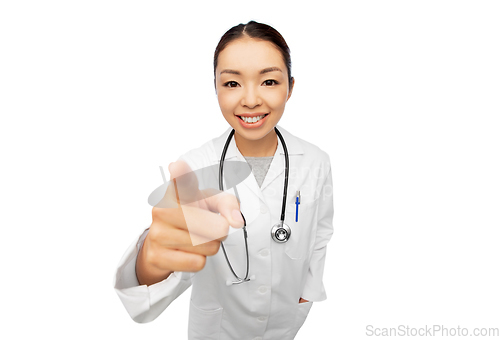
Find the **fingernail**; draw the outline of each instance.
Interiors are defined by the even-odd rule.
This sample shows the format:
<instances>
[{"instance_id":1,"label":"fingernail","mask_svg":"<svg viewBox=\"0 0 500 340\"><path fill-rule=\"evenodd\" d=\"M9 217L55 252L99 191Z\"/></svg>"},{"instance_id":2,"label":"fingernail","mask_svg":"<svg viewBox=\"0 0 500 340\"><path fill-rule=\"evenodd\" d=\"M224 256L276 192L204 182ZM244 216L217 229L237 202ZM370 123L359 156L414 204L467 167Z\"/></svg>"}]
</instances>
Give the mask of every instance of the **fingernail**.
<instances>
[{"instance_id":1,"label":"fingernail","mask_svg":"<svg viewBox=\"0 0 500 340\"><path fill-rule=\"evenodd\" d=\"M232 216L233 220L239 224L238 226L242 226L244 225L244 221L241 215L241 213L240 211L235 209L235 210L232 211Z\"/></svg>"}]
</instances>

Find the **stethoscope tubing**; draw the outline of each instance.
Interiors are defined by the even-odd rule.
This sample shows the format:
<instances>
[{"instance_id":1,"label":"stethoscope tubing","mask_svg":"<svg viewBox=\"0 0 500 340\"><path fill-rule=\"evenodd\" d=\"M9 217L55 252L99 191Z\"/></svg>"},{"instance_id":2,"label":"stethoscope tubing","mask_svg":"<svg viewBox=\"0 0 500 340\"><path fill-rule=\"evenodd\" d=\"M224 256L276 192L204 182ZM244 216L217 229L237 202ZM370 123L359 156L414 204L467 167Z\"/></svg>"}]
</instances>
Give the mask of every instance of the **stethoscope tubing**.
<instances>
[{"instance_id":1,"label":"stethoscope tubing","mask_svg":"<svg viewBox=\"0 0 500 340\"><path fill-rule=\"evenodd\" d=\"M243 214L242 215L244 222L243 231L244 235L246 258L246 271L244 279L239 277L234 270L228 258L226 250L223 242L220 243L226 260L231 271L237 280L238 281L229 281L229 284L239 284L250 280L249 275L249 257L246 224L246 220ZM285 175L283 196L281 216L281 223L284 223L285 217L288 182L289 168L289 162L288 151L284 139L278 129L275 127L275 131L283 146L285 157ZM223 185L223 167L225 158L229 144L235 132L234 128L230 133L226 141L221 157L219 167L219 190L224 192ZM236 186L234 187L236 198L240 201Z\"/></svg>"},{"instance_id":2,"label":"stethoscope tubing","mask_svg":"<svg viewBox=\"0 0 500 340\"><path fill-rule=\"evenodd\" d=\"M283 197L282 208L281 217L281 221L283 224L285 219L286 201L288 184L289 162L288 151L285 143L283 138L281 134L275 126L275 131L278 136L279 137L283 147L285 156L285 173L284 188Z\"/></svg>"}]
</instances>

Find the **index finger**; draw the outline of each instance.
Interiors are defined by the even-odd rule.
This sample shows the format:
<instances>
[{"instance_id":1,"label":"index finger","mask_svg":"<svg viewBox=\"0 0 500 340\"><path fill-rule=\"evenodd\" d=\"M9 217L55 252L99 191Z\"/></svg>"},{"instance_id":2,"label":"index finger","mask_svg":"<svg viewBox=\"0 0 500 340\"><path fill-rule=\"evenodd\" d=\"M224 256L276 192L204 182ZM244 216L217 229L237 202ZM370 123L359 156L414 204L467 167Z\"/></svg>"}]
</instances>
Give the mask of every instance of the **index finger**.
<instances>
[{"instance_id":1,"label":"index finger","mask_svg":"<svg viewBox=\"0 0 500 340\"><path fill-rule=\"evenodd\" d=\"M199 191L205 191L204 196L214 195L222 191L214 189L220 188L221 182L221 176L219 173L220 168L218 164L203 167L193 171L186 162L179 159L178 161L170 164L169 167L171 178L171 182L175 178L177 186L177 196L174 190L169 193L168 199L178 201L182 204L187 204L192 203L201 199ZM224 167L223 178L226 190L235 187L251 174L251 170L246 162L236 161L227 161ZM152 206L167 207L175 207L175 205L168 204L161 202L167 192L168 186L174 183L167 182L162 170L164 183L150 194L147 202ZM202 190L213 188L213 190Z\"/></svg>"},{"instance_id":2,"label":"index finger","mask_svg":"<svg viewBox=\"0 0 500 340\"><path fill-rule=\"evenodd\" d=\"M198 201L203 198L198 187L198 182L196 174L191 169L187 163L181 160L179 160L169 165L170 179L169 183L166 180L161 166L160 168L164 182L164 183L153 191L148 198L148 203L152 206L160 208L174 208L178 206L178 204L187 204Z\"/></svg>"}]
</instances>

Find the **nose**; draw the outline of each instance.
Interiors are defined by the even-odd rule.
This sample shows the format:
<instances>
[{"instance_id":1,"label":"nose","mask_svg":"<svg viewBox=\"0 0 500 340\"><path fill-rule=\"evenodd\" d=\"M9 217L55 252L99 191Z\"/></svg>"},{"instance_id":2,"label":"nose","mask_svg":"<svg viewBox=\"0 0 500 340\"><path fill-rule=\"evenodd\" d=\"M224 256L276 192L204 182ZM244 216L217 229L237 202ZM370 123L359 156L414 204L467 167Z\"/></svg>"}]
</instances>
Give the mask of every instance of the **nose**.
<instances>
[{"instance_id":1,"label":"nose","mask_svg":"<svg viewBox=\"0 0 500 340\"><path fill-rule=\"evenodd\" d=\"M241 101L241 105L249 108L253 108L262 104L262 100L260 96L258 91L252 87L247 87L244 92Z\"/></svg>"}]
</instances>

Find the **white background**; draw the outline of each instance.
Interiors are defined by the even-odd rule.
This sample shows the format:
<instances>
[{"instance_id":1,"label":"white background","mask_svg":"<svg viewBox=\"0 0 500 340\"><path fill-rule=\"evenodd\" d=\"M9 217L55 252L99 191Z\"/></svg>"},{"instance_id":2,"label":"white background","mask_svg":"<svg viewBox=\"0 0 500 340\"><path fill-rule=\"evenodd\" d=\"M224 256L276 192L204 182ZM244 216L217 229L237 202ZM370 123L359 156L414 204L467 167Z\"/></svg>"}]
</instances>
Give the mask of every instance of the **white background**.
<instances>
[{"instance_id":1,"label":"white background","mask_svg":"<svg viewBox=\"0 0 500 340\"><path fill-rule=\"evenodd\" d=\"M366 337L366 326L383 327L442 325L446 327L500 327L500 228L500 133L500 5L498 1L246 1L207 1L191 2L140 1L3 1L0 6L0 39L1 245L2 332L10 339L37 339L46 334L52 339L184 339L187 334L189 292L183 295L152 324L136 324L130 319L112 287L115 266L128 246L151 222L148 194L162 182L158 166L166 166L181 154L222 133L228 127L219 110L213 86L213 51L222 34L232 26L254 20L272 25L285 37L292 51L292 73L297 83L280 125L331 154L334 185L334 236L329 246L325 278L328 300L314 305L298 339L357 339Z\"/></svg>"}]
</instances>

